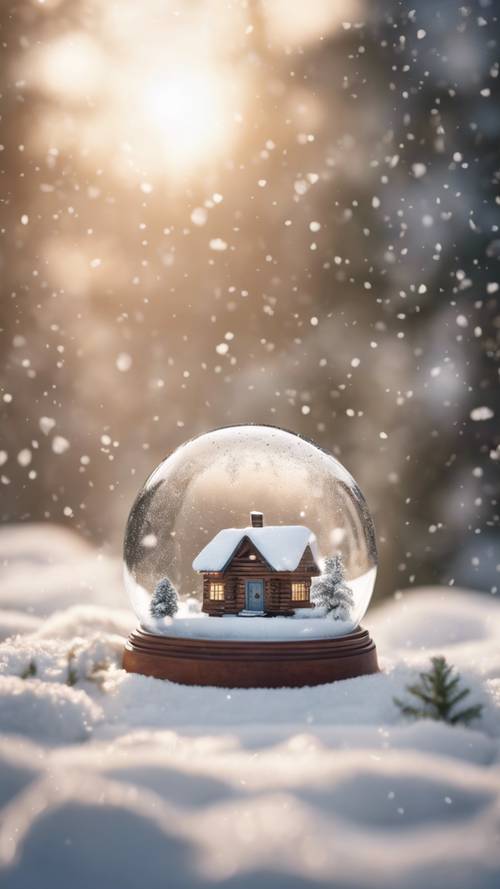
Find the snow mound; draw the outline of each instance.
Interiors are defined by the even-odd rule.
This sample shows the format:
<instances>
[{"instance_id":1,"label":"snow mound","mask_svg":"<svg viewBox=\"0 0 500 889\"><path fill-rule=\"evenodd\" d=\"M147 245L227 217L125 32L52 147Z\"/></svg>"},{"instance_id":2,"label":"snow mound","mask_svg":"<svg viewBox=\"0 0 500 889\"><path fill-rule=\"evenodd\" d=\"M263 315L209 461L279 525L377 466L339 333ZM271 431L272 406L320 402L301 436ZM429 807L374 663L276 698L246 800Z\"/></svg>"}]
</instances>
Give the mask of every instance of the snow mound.
<instances>
[{"instance_id":1,"label":"snow mound","mask_svg":"<svg viewBox=\"0 0 500 889\"><path fill-rule=\"evenodd\" d=\"M167 805L155 794L131 792L131 787L101 780L88 772L82 785L81 775L68 776L59 771L52 780L41 781L22 796L25 817L20 819L15 808L8 810L4 828L0 835L0 854L7 872L9 889L33 889L48 885L56 889L88 889L92 886L134 889L142 885L152 889L163 889L167 886L189 889L198 885L195 860L200 851L186 835L186 826L181 824L178 812ZM19 832L18 838L23 850L22 856L13 856L7 833L14 829ZM33 806L39 810L34 821L26 816Z\"/></svg>"},{"instance_id":2,"label":"snow mound","mask_svg":"<svg viewBox=\"0 0 500 889\"><path fill-rule=\"evenodd\" d=\"M34 616L22 612L6 610L0 610L0 642L14 635L28 633L36 631L41 626L41 620Z\"/></svg>"},{"instance_id":3,"label":"snow mound","mask_svg":"<svg viewBox=\"0 0 500 889\"><path fill-rule=\"evenodd\" d=\"M17 736L5 736L0 739L0 808L4 807L44 771L44 755L40 747L26 739L23 739Z\"/></svg>"},{"instance_id":4,"label":"snow mound","mask_svg":"<svg viewBox=\"0 0 500 889\"><path fill-rule=\"evenodd\" d=\"M89 605L82 605L70 608L65 611L55 613L44 622L42 626L38 628L36 634L38 638L47 638L70 639L76 636L85 636L99 632L123 635L129 635L136 623L130 610L105 608Z\"/></svg>"},{"instance_id":5,"label":"snow mound","mask_svg":"<svg viewBox=\"0 0 500 889\"><path fill-rule=\"evenodd\" d=\"M122 608L125 600L122 586L121 563L118 559L111 559L94 550L73 532L56 526L35 523L0 528L0 563L2 567L2 581L0 587L0 608L18 610L22 607L31 615L46 616L60 609L85 602Z\"/></svg>"},{"instance_id":6,"label":"snow mound","mask_svg":"<svg viewBox=\"0 0 500 889\"><path fill-rule=\"evenodd\" d=\"M371 623L373 628L376 624L378 637L383 636L385 644L392 648L416 649L423 646L429 649L459 645L465 643L486 642L500 632L500 604L487 595L478 594L474 596L463 590L451 590L444 588L421 588L414 591L401 593L396 601L388 601L378 608Z\"/></svg>"},{"instance_id":7,"label":"snow mound","mask_svg":"<svg viewBox=\"0 0 500 889\"><path fill-rule=\"evenodd\" d=\"M73 685L82 680L98 680L97 674L111 666L121 665L124 639L122 636L102 633L96 633L86 638L79 637L56 639L48 639L37 636L19 636L8 640L0 646L0 675L12 675L28 680L35 678L50 682L55 682Z\"/></svg>"},{"instance_id":8,"label":"snow mound","mask_svg":"<svg viewBox=\"0 0 500 889\"><path fill-rule=\"evenodd\" d=\"M0 681L0 709L2 713L2 728L4 732L19 734L38 740L61 743L87 740L93 726L99 720L101 713L100 709L85 692L54 683L49 683L34 679L28 682L16 676L1 676Z\"/></svg>"}]
</instances>

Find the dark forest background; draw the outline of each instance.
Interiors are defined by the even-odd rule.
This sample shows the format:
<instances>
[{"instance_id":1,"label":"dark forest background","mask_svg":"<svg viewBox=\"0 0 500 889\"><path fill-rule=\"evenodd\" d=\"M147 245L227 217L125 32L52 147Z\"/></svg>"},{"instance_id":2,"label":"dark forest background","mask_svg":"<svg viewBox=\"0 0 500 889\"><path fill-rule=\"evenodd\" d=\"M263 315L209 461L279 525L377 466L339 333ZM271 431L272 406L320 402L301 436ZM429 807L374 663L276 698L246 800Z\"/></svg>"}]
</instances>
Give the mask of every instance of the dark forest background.
<instances>
[{"instance_id":1,"label":"dark forest background","mask_svg":"<svg viewBox=\"0 0 500 889\"><path fill-rule=\"evenodd\" d=\"M378 596L410 584L445 583L496 592L500 585L500 376L500 206L499 5L492 2L437 2L256 0L252 2L127 0L20 0L1 7L3 69L1 151L1 517L4 522L50 521L66 524L109 550L119 550L128 510L143 479L172 448L197 433L228 423L267 422L300 432L336 454L360 483L375 517L381 563Z\"/></svg>"}]
</instances>

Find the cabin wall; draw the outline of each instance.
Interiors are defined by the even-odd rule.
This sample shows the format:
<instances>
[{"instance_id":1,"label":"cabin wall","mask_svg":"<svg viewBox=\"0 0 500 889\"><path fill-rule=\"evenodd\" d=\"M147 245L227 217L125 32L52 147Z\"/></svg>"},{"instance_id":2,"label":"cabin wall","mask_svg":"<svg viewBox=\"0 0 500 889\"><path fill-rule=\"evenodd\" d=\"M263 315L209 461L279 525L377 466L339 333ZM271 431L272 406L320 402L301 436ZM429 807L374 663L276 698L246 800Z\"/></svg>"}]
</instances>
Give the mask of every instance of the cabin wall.
<instances>
[{"instance_id":1,"label":"cabin wall","mask_svg":"<svg viewBox=\"0 0 500 889\"><path fill-rule=\"evenodd\" d=\"M203 610L213 616L221 616L225 614L236 614L245 609L246 602L245 581L249 579L262 579L264 583L264 611L271 614L290 614L297 608L304 608L315 607L310 601L298 602L292 601L291 582L305 582L310 588L311 576L305 572L264 572L261 566L256 566L243 574L231 569L224 573L216 572L204 574L203 589ZM225 597L223 601L209 600L209 585L213 582L223 582Z\"/></svg>"},{"instance_id":2,"label":"cabin wall","mask_svg":"<svg viewBox=\"0 0 500 889\"><path fill-rule=\"evenodd\" d=\"M299 608L310 608L315 606L310 600L298 602L292 600L292 583L297 582L304 582L310 591L311 578L309 573L297 571L289 572L275 573L271 582L271 592L269 604L269 610L273 612L284 613L290 613Z\"/></svg>"},{"instance_id":3,"label":"cabin wall","mask_svg":"<svg viewBox=\"0 0 500 889\"><path fill-rule=\"evenodd\" d=\"M203 580L203 601L202 610L213 616L221 616L227 613L232 613L236 614L241 609L237 607L235 595L236 591L236 584L230 582L226 576L221 572L204 573ZM220 582L224 583L224 600L210 600L210 584L214 582Z\"/></svg>"},{"instance_id":4,"label":"cabin wall","mask_svg":"<svg viewBox=\"0 0 500 889\"><path fill-rule=\"evenodd\" d=\"M245 580L258 579L264 581L264 611L269 614L291 614L297 608L315 607L310 601L292 602L291 582L303 582L310 586L312 576L320 574L308 546L297 568L294 572L278 572L271 570L249 540L243 540L235 553L231 562L224 572L208 572L204 574L203 589L203 610L213 616L221 616L225 614L236 614L246 608ZM225 597L223 601L214 601L209 598L209 585L213 582L224 582Z\"/></svg>"}]
</instances>

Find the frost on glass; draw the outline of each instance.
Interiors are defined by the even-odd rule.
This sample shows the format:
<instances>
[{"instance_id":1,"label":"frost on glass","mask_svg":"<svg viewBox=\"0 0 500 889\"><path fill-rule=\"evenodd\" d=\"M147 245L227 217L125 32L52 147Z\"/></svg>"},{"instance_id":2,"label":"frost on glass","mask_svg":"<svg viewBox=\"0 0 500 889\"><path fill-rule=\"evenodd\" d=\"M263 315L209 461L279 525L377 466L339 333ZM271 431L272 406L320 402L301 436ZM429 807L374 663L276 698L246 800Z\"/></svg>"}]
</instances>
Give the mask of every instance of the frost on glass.
<instances>
[{"instance_id":1,"label":"frost on glass","mask_svg":"<svg viewBox=\"0 0 500 889\"><path fill-rule=\"evenodd\" d=\"M377 556L373 523L361 491L347 470L331 455L309 441L282 429L265 426L236 426L214 430L185 443L164 460L147 479L132 508L127 525L124 548L125 580L131 603L142 626L167 635L220 636L239 638L312 638L341 635L354 629L364 616L372 594L376 576ZM249 527L251 510L263 512L265 526L305 526L315 534L320 567L325 576L337 556L341 556L344 568L344 598L336 618L319 603L314 609L297 611L293 617L256 618L247 621L244 617L208 617L202 610L202 576L193 569L193 560L221 529ZM179 607L172 616L159 617L152 601L157 585L167 577L179 594ZM313 580L313 601L316 587L325 577Z\"/></svg>"}]
</instances>

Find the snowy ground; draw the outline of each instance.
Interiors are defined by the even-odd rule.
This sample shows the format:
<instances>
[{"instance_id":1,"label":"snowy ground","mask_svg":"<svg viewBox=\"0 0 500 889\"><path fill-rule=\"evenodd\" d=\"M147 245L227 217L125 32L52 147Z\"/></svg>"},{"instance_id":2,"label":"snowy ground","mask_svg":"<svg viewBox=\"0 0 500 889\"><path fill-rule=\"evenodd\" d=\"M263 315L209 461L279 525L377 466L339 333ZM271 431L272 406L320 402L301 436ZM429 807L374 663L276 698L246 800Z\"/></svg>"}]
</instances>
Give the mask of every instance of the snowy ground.
<instances>
[{"instance_id":1,"label":"snowy ground","mask_svg":"<svg viewBox=\"0 0 500 889\"><path fill-rule=\"evenodd\" d=\"M0 594L0 632L6 640L0 648L0 714L4 735L0 745L0 882L10 889L108 889L226 887L230 889L319 887L333 889L490 889L500 884L500 608L495 599L446 589L415 590L369 613L365 622L378 643L384 673L312 689L233 691L187 688L125 673L119 667L124 635L134 624L121 589L119 565L100 557L69 533L39 525L0 533L0 557L4 564ZM392 701L431 654L444 653L460 670L484 708L483 718L473 730L432 723L402 721Z\"/></svg>"}]
</instances>

